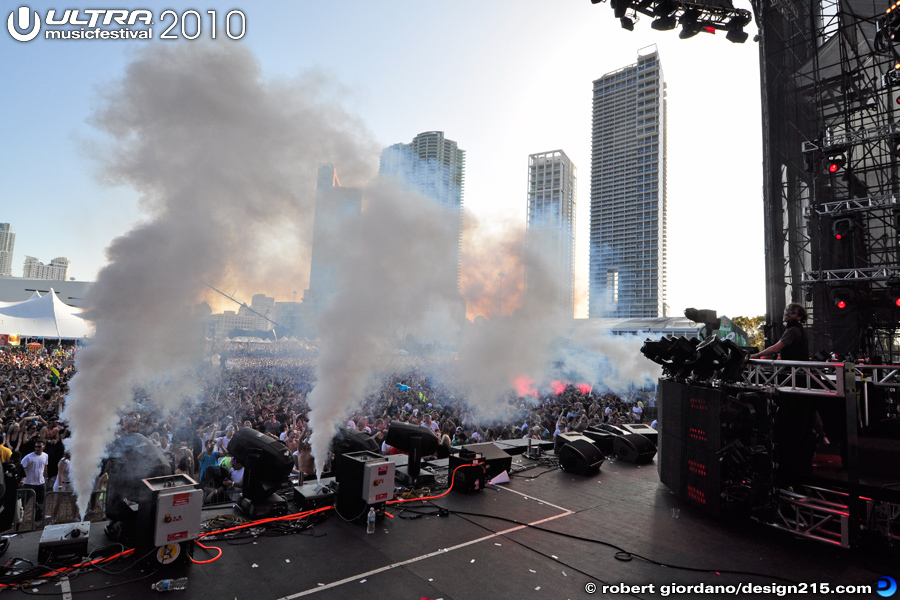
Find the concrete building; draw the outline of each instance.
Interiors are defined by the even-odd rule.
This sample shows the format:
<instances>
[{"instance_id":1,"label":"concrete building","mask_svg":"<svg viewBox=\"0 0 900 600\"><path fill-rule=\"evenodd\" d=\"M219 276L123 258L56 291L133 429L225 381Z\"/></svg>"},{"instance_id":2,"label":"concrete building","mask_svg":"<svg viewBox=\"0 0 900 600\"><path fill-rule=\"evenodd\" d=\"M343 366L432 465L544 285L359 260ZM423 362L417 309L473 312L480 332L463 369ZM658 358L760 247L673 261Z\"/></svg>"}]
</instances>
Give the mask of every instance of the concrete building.
<instances>
[{"instance_id":1,"label":"concrete building","mask_svg":"<svg viewBox=\"0 0 900 600\"><path fill-rule=\"evenodd\" d=\"M418 134L409 144L397 143L383 150L380 160L379 175L399 180L405 188L413 190L432 200L445 209L449 224L457 233L457 246L455 255L450 258L455 261L458 287L459 277L460 249L462 237L462 215L465 169L465 151L458 148L457 142L447 139L442 131L431 131Z\"/></svg>"},{"instance_id":2,"label":"concrete building","mask_svg":"<svg viewBox=\"0 0 900 600\"><path fill-rule=\"evenodd\" d=\"M562 149L529 155L527 223L526 238L529 249L543 257L541 273L535 273L533 268L526 267L526 288L537 286L553 286L549 291L555 295L558 306L568 316L574 316L574 286L576 182L577 174L575 166ZM540 290L528 289L531 293Z\"/></svg>"},{"instance_id":3,"label":"concrete building","mask_svg":"<svg viewBox=\"0 0 900 600\"><path fill-rule=\"evenodd\" d=\"M12 262L15 239L15 233L13 232L9 223L0 223L0 277L8 277L12 276Z\"/></svg>"},{"instance_id":4,"label":"concrete building","mask_svg":"<svg viewBox=\"0 0 900 600\"><path fill-rule=\"evenodd\" d=\"M47 280L65 281L67 278L67 274L71 261L64 257L59 257L52 259L49 265L42 264L37 258L30 256L26 256L23 272L23 277L36 279Z\"/></svg>"},{"instance_id":5,"label":"concrete building","mask_svg":"<svg viewBox=\"0 0 900 600\"><path fill-rule=\"evenodd\" d=\"M646 318L667 316L666 295L666 121L665 84L657 50L653 47L639 53L636 63L607 74L593 82L589 304L589 317Z\"/></svg>"},{"instance_id":6,"label":"concrete building","mask_svg":"<svg viewBox=\"0 0 900 600\"><path fill-rule=\"evenodd\" d=\"M360 189L343 187L333 164L319 164L316 194L316 206L311 259L309 288L304 291L303 302L315 304L318 310L326 306L336 292L335 269L329 248L340 241L338 228L343 217L351 215L360 215L362 208L362 193Z\"/></svg>"}]
</instances>

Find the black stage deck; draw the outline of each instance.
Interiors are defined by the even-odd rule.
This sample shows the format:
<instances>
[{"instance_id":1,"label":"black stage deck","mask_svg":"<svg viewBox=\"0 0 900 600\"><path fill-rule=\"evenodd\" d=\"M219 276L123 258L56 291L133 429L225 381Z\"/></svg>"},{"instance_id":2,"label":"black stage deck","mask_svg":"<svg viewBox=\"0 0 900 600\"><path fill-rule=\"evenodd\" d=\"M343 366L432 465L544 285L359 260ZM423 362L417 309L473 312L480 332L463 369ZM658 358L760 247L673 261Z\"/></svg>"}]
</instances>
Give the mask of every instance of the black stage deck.
<instances>
[{"instance_id":1,"label":"black stage deck","mask_svg":"<svg viewBox=\"0 0 900 600\"><path fill-rule=\"evenodd\" d=\"M397 517L379 522L373 535L334 514L307 533L208 544L223 548L222 557L213 563L166 567L157 573L145 562L117 575L94 571L78 575L62 585L55 581L4 594L9 597L37 592L48 597L85 599L140 598L151 597L150 584L165 577L189 576L188 591L174 593L172 597L231 599L285 599L302 597L388 600L520 598L722 598L726 593L673 593L663 585L773 585L805 584L806 593L786 597L825 598L811 586L871 586L871 593L827 597L874 597L879 576L900 576L900 558L890 549L846 550L803 539L754 522L730 523L710 516L682 502L659 482L655 463L641 466L608 459L597 475L584 477L541 468L532 469L504 484L470 495L454 492L434 502L450 511L449 516L424 516L412 520L400 518L400 504L390 510ZM3 560L19 556L36 562L40 531L14 536ZM730 594L739 598L784 598L774 586L767 592ZM101 524L93 525L91 548L108 544ZM618 588L603 594L602 585L640 586L625 594ZM522 456L514 456L514 467L532 463ZM413 510L431 511L416 502L402 505ZM108 568L117 570L130 564L124 558ZM205 511L204 519L230 510ZM599 586L593 595L584 591L587 584ZM193 557L198 560L213 556L199 551ZM620 560L623 551L634 554L631 560ZM74 594L63 594L67 585Z\"/></svg>"}]
</instances>

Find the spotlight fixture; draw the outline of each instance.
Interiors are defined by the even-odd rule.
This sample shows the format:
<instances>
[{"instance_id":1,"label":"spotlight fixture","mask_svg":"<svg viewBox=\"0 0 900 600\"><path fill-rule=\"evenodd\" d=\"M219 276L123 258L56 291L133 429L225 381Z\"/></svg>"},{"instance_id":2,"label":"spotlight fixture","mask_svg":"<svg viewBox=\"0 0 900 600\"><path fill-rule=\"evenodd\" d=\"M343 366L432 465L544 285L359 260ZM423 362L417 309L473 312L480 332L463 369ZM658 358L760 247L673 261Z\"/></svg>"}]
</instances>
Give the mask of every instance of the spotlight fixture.
<instances>
[{"instance_id":1,"label":"spotlight fixture","mask_svg":"<svg viewBox=\"0 0 900 600\"><path fill-rule=\"evenodd\" d=\"M824 169L827 174L836 174L846 163L846 159L843 153L835 153L826 156L823 163Z\"/></svg>"},{"instance_id":2,"label":"spotlight fixture","mask_svg":"<svg viewBox=\"0 0 900 600\"><path fill-rule=\"evenodd\" d=\"M630 2L627 0L610 0L610 4L614 10L614 14L616 18L621 19L625 16L627 11L630 7Z\"/></svg>"},{"instance_id":3,"label":"spotlight fixture","mask_svg":"<svg viewBox=\"0 0 900 600\"><path fill-rule=\"evenodd\" d=\"M677 24L677 19L674 15L667 17L660 17L651 22L651 27L656 30L663 31L671 30L675 28Z\"/></svg>"},{"instance_id":4,"label":"spotlight fixture","mask_svg":"<svg viewBox=\"0 0 900 600\"><path fill-rule=\"evenodd\" d=\"M834 220L832 224L832 228L834 239L839 241L849 239L849 237L853 231L855 226L853 220L849 218L840 218Z\"/></svg>"},{"instance_id":5,"label":"spotlight fixture","mask_svg":"<svg viewBox=\"0 0 900 600\"><path fill-rule=\"evenodd\" d=\"M845 287L843 288L836 288L831 291L831 296L833 304L839 311L847 311L855 308L856 294L854 290Z\"/></svg>"},{"instance_id":6,"label":"spotlight fixture","mask_svg":"<svg viewBox=\"0 0 900 600\"><path fill-rule=\"evenodd\" d=\"M634 22L631 18L627 17L622 17L620 20L621 27L626 30L630 31L634 31Z\"/></svg>"},{"instance_id":7,"label":"spotlight fixture","mask_svg":"<svg viewBox=\"0 0 900 600\"><path fill-rule=\"evenodd\" d=\"M679 39L687 39L692 37L699 33L704 28L702 24L697 21L700 15L699 11L695 9L689 9L682 14L679 20L682 27L682 30L679 35Z\"/></svg>"},{"instance_id":8,"label":"spotlight fixture","mask_svg":"<svg viewBox=\"0 0 900 600\"><path fill-rule=\"evenodd\" d=\"M677 10L677 5L671 0L661 0L653 9L653 14L656 18L651 24L651 28L662 31L674 29L677 24L677 18L675 14Z\"/></svg>"},{"instance_id":9,"label":"spotlight fixture","mask_svg":"<svg viewBox=\"0 0 900 600\"><path fill-rule=\"evenodd\" d=\"M750 21L749 17L737 16L732 18L726 26L727 32L726 39L734 43L744 43L748 38L748 33L742 30Z\"/></svg>"}]
</instances>

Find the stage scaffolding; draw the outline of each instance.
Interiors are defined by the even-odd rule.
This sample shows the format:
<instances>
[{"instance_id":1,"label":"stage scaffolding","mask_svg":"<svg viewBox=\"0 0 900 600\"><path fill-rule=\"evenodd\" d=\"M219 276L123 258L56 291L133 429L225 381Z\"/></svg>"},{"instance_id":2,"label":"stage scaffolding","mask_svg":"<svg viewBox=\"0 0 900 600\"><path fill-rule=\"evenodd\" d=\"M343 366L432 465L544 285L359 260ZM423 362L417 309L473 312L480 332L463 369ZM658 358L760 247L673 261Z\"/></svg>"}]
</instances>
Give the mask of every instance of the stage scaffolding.
<instances>
[{"instance_id":1,"label":"stage scaffolding","mask_svg":"<svg viewBox=\"0 0 900 600\"><path fill-rule=\"evenodd\" d=\"M900 37L895 48L893 30L900 32L900 9L888 13L887 1L839 0L754 0L754 11L759 22L764 146L764 194L768 324L778 324L767 331L768 344L780 337L783 307L789 302L802 302L810 313L809 332L811 352L832 351L850 359L871 358L875 362L900 363L900 346L896 341L900 319L900 261L898 257L898 226L900 190L897 161L900 136L898 93L900 89ZM829 163L836 165L833 173L826 170Z\"/></svg>"}]
</instances>

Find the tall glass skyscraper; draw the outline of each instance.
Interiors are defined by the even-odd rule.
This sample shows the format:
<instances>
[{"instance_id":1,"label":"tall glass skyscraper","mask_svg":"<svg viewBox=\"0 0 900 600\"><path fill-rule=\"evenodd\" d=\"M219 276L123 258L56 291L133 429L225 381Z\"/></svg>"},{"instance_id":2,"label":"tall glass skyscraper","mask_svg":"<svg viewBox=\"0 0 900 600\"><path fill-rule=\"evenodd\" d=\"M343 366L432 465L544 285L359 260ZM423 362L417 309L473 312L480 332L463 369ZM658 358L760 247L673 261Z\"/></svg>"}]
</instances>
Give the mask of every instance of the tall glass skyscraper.
<instances>
[{"instance_id":1,"label":"tall glass skyscraper","mask_svg":"<svg viewBox=\"0 0 900 600\"><path fill-rule=\"evenodd\" d=\"M460 149L456 142L445 138L444 131L431 131L418 134L409 144L399 143L382 150L380 161L379 174L400 181L404 187L415 191L437 203L445 209L447 218L458 233L456 255L452 258L457 266L457 286L459 281L459 258L462 235L462 214L465 167L465 151Z\"/></svg>"},{"instance_id":2,"label":"tall glass skyscraper","mask_svg":"<svg viewBox=\"0 0 900 600\"><path fill-rule=\"evenodd\" d=\"M11 276L12 272L12 262L15 240L15 233L13 232L9 223L0 223L0 276Z\"/></svg>"},{"instance_id":3,"label":"tall glass skyscraper","mask_svg":"<svg viewBox=\"0 0 900 600\"><path fill-rule=\"evenodd\" d=\"M542 257L547 277L537 276L532 267L526 268L526 286L530 291L552 293L562 312L570 317L574 317L574 251L575 245L576 167L562 149L529 155L528 180L528 200L526 240L530 249ZM549 290L533 290L534 286L549 286Z\"/></svg>"},{"instance_id":4,"label":"tall glass skyscraper","mask_svg":"<svg viewBox=\"0 0 900 600\"><path fill-rule=\"evenodd\" d=\"M665 160L666 148L665 85L657 51L653 48L639 53L636 63L607 74L593 82L589 299L589 317L645 318L667 316L666 295L666 193Z\"/></svg>"}]
</instances>

